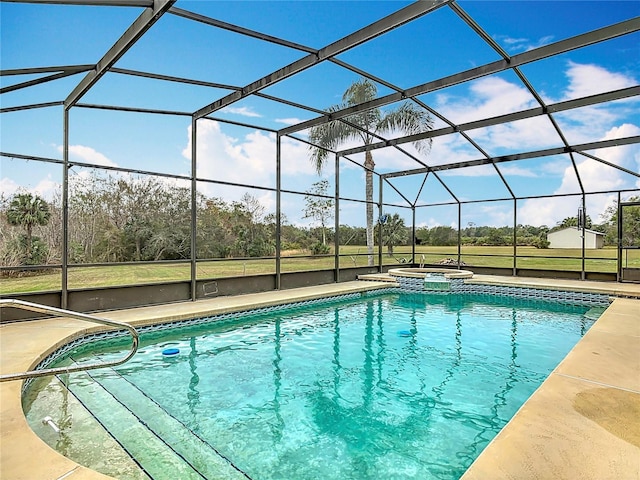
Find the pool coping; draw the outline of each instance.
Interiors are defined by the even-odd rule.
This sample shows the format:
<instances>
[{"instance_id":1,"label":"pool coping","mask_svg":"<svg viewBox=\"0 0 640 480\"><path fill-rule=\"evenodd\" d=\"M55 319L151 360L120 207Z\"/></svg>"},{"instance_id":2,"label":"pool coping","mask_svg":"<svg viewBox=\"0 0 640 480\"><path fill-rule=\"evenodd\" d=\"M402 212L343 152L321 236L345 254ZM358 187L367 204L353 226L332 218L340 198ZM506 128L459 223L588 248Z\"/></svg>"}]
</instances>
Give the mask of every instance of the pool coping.
<instances>
[{"instance_id":1,"label":"pool coping","mask_svg":"<svg viewBox=\"0 0 640 480\"><path fill-rule=\"evenodd\" d=\"M617 298L601 317L465 473L463 480L485 479L562 478L640 478L640 446L627 441L625 429L630 430L632 441L640 435L640 426L637 420L624 415L640 406L640 285L530 279L503 277L475 276L471 281L492 285L503 285L575 291L590 291L632 298ZM11 480L39 478L43 480L74 479L90 480L111 478L82 466L62 456L43 442L28 426L21 404L21 381L0 383L0 478ZM108 312L99 315L106 318L130 322L135 326L157 324L159 315L166 322L321 298L329 296L388 288L389 281L356 281L253 294ZM58 319L5 324L0 327L0 372L7 373L30 369L59 347L84 334L101 330L78 320ZM575 400L607 393L607 408L591 411L583 405L576 411ZM613 418L613 424L600 425L602 416ZM610 398L620 399L611 405ZM595 447L600 455L592 455Z\"/></svg>"}]
</instances>

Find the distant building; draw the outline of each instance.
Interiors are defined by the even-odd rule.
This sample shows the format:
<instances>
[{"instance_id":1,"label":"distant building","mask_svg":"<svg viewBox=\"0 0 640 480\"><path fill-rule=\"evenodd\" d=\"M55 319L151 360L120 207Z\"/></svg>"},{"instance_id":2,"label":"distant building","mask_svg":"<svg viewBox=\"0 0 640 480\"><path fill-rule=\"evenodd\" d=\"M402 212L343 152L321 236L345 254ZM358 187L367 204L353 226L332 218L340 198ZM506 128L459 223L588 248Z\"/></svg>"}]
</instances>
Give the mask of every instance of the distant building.
<instances>
[{"instance_id":1,"label":"distant building","mask_svg":"<svg viewBox=\"0 0 640 480\"><path fill-rule=\"evenodd\" d=\"M582 237L581 239L582 230L575 227L567 227L547 234L547 239L550 243L549 248L582 248ZM603 248L605 234L595 231L586 229L584 230L585 238L585 249L598 249Z\"/></svg>"}]
</instances>

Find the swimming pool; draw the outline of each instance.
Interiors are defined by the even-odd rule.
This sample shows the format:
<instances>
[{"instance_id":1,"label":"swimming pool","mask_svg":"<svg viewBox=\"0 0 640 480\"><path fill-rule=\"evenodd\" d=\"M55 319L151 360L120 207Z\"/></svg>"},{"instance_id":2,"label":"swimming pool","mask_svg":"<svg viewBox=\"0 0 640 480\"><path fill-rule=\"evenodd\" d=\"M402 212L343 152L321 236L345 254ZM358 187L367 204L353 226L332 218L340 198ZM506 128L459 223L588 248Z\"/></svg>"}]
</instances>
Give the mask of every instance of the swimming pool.
<instances>
[{"instance_id":1,"label":"swimming pool","mask_svg":"<svg viewBox=\"0 0 640 480\"><path fill-rule=\"evenodd\" d=\"M141 350L127 365L35 384L25 399L25 411L33 427L44 439L75 460L119 478L252 478L256 479L369 478L458 478L595 320L589 307L560 305L547 302L481 295L433 295L417 293L387 293L323 304L284 309L183 328L143 333ZM136 460L129 461L113 438L105 435L78 403L83 403ZM121 354L118 340L102 343L99 354L105 359ZM57 436L39 421L47 414L63 425L63 435ZM76 361L88 361L91 354L85 345L67 353ZM167 347L181 350L177 356L162 356ZM68 383L70 392L61 387L60 380Z\"/></svg>"}]
</instances>

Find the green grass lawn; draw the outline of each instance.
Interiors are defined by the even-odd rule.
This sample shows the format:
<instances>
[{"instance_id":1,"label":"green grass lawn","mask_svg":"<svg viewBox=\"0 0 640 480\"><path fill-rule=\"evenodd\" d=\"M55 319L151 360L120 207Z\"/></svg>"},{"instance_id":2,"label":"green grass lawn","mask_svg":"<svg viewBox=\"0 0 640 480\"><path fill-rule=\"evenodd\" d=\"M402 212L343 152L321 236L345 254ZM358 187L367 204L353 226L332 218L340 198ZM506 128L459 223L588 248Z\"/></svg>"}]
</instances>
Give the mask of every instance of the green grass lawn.
<instances>
[{"instance_id":1,"label":"green grass lawn","mask_svg":"<svg viewBox=\"0 0 640 480\"><path fill-rule=\"evenodd\" d=\"M190 280L190 263L159 263L137 265L133 264L98 267L71 267L68 272L68 288L73 289L142 284ZM581 249L537 249L533 247L517 247L517 268L552 270L581 271ZM226 260L199 262L197 266L197 279L206 279L275 273L275 259L237 260ZM61 290L61 269L52 269L48 272L26 277L12 278L2 278L0 292L4 294ZM468 266L513 268L513 247L463 246L461 251L462 259ZM334 269L334 256L306 257L298 254L281 258L281 272L288 272ZM615 272L617 268L617 250L613 248L586 251L585 270L592 272ZM457 247L443 247L417 246L415 263L436 263L445 258L457 259ZM367 265L366 246L341 246L340 269ZM411 247L396 247L393 257L388 256L385 248L382 261L385 265L398 264L404 259L411 262ZM630 250L623 265L640 269L640 250ZM377 250L374 259L378 262Z\"/></svg>"}]
</instances>

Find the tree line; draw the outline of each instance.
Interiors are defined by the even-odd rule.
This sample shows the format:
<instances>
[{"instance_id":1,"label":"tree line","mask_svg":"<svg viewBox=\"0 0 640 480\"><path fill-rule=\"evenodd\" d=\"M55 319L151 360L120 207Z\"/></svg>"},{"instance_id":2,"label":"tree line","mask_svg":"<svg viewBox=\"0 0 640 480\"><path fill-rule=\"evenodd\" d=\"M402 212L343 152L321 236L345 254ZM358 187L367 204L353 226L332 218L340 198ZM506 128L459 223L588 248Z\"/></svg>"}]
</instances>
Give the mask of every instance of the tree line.
<instances>
[{"instance_id":1,"label":"tree line","mask_svg":"<svg viewBox=\"0 0 640 480\"><path fill-rule=\"evenodd\" d=\"M493 246L504 246L513 245L514 240L512 227L477 226L471 223L460 230L460 241L462 245ZM574 217L567 217L552 227L546 226L516 225L516 245L521 246L533 246L537 248L549 248L547 234L559 230L569 227L578 227L578 219ZM447 226L437 226L430 228L417 228L416 233L416 243L426 245L453 246L458 244L458 229ZM617 246L618 239L617 216L618 205L614 203L607 208L602 216L602 223L594 223L588 214L585 218L585 228L605 234L604 246ZM622 242L624 246L640 246L640 207L633 206L627 208L623 221L623 235ZM629 202L635 202L640 201L640 197L630 197Z\"/></svg>"},{"instance_id":2,"label":"tree line","mask_svg":"<svg viewBox=\"0 0 640 480\"><path fill-rule=\"evenodd\" d=\"M156 177L139 178L120 176L95 176L74 178L69 187L68 261L79 264L190 259L191 253L191 189ZM274 213L267 213L256 197L246 193L239 201L229 201L216 197L207 197L199 193L196 197L196 254L198 259L264 257L276 255L276 219ZM36 195L22 191L10 198L0 197L0 252L3 266L40 265L61 262L62 226L62 202L58 195L48 202ZM316 182L304 197L303 218L310 218L316 226L304 227L292 224L283 217L280 232L281 249L286 252L329 253L334 240L333 215L334 202L326 196L326 182ZM412 245L411 227L396 213L382 216L375 228L376 241L382 228L382 241L389 255L393 255L393 247ZM513 228L469 225L460 231L461 243L467 245L513 245ZM449 226L417 227L414 242L419 245L452 246L458 244L458 229ZM545 226L518 225L516 231L517 245L530 245L542 248L547 247L546 234L553 229L570 226L575 219L567 218L552 228ZM607 244L615 244L617 236L617 207L613 204L607 211L603 223L595 225L587 218L587 226L605 233ZM367 245L367 228L340 225L340 245ZM625 219L631 232L640 225L640 208L635 207Z\"/></svg>"},{"instance_id":3,"label":"tree line","mask_svg":"<svg viewBox=\"0 0 640 480\"><path fill-rule=\"evenodd\" d=\"M88 177L76 177L69 185L68 208L68 259L69 263L86 264L116 262L171 260L189 259L191 255L191 189L156 177L135 178L130 176L95 175ZM264 257L276 255L276 219L274 213L267 213L257 198L247 193L239 201L227 201L197 193L196 198L196 254L198 259ZM62 200L59 194L49 201L27 192L22 192L10 197L0 196L0 254L3 266L40 265L61 262L62 228ZM313 245L324 244L333 240L333 233L327 231L327 226L308 228L287 224L286 219L281 227L282 249L313 250ZM352 237L352 241L362 241L365 237L364 229L354 236L350 227L344 227L344 234ZM314 196L309 194L306 199L308 218L316 219L312 206Z\"/></svg>"}]
</instances>

